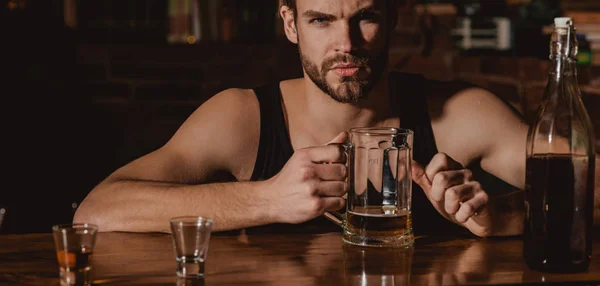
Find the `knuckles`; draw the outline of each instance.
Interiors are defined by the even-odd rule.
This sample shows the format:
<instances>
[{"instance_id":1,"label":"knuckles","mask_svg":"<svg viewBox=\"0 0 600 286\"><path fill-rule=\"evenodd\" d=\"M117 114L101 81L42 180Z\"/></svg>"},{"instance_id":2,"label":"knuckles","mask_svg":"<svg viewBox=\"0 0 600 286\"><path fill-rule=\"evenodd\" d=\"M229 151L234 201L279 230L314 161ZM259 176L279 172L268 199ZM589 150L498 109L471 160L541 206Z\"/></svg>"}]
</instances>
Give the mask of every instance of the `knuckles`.
<instances>
[{"instance_id":1,"label":"knuckles","mask_svg":"<svg viewBox=\"0 0 600 286\"><path fill-rule=\"evenodd\" d=\"M477 195L479 196L481 201L482 201L482 204L487 204L489 201L489 196L486 192L482 192Z\"/></svg>"},{"instance_id":2,"label":"knuckles","mask_svg":"<svg viewBox=\"0 0 600 286\"><path fill-rule=\"evenodd\" d=\"M450 163L450 157L445 153L441 152L434 155L434 156L431 161L434 162L436 163L434 164L444 167L449 167Z\"/></svg>"},{"instance_id":3,"label":"knuckles","mask_svg":"<svg viewBox=\"0 0 600 286\"><path fill-rule=\"evenodd\" d=\"M463 169L463 166L459 163L453 160L450 156L445 153L441 152L440 152L436 154L435 154L430 163L430 165L433 165L441 167L443 169L448 169L446 170L453 169L457 170L459 169Z\"/></svg>"},{"instance_id":4,"label":"knuckles","mask_svg":"<svg viewBox=\"0 0 600 286\"><path fill-rule=\"evenodd\" d=\"M471 170L466 168L464 169L463 170L463 174L464 180L465 182L470 181L474 180L473 179L473 175Z\"/></svg>"},{"instance_id":5,"label":"knuckles","mask_svg":"<svg viewBox=\"0 0 600 286\"><path fill-rule=\"evenodd\" d=\"M332 148L332 157L337 159L334 161L345 162L346 158L345 151L345 149L342 145L338 144L332 144L328 146L331 148Z\"/></svg>"},{"instance_id":6,"label":"knuckles","mask_svg":"<svg viewBox=\"0 0 600 286\"><path fill-rule=\"evenodd\" d=\"M309 150L305 148L306 149L301 149L294 152L293 157L301 161L303 161L310 160L309 155Z\"/></svg>"},{"instance_id":7,"label":"knuckles","mask_svg":"<svg viewBox=\"0 0 600 286\"><path fill-rule=\"evenodd\" d=\"M309 212L312 217L315 217L322 214L324 211L324 206L321 200L317 198L315 198L311 200L309 204Z\"/></svg>"},{"instance_id":8,"label":"knuckles","mask_svg":"<svg viewBox=\"0 0 600 286\"><path fill-rule=\"evenodd\" d=\"M481 183L477 181L473 181L471 182L472 186L472 189L475 191L482 191L483 189Z\"/></svg>"},{"instance_id":9,"label":"knuckles","mask_svg":"<svg viewBox=\"0 0 600 286\"><path fill-rule=\"evenodd\" d=\"M342 178L346 178L347 176L347 167L345 165L341 164L336 164L339 165L339 173L341 177Z\"/></svg>"},{"instance_id":10,"label":"knuckles","mask_svg":"<svg viewBox=\"0 0 600 286\"><path fill-rule=\"evenodd\" d=\"M467 201L468 202L464 202L461 206L461 208L464 208L464 212L469 216L475 213L475 209L471 202Z\"/></svg>"},{"instance_id":11,"label":"knuckles","mask_svg":"<svg viewBox=\"0 0 600 286\"><path fill-rule=\"evenodd\" d=\"M342 158L344 154L340 146L336 144L337 145L329 145L333 148L332 155L335 158Z\"/></svg>"},{"instance_id":12,"label":"knuckles","mask_svg":"<svg viewBox=\"0 0 600 286\"><path fill-rule=\"evenodd\" d=\"M449 201L458 203L460 199L460 197L458 193L455 188L451 187L452 188L447 189L444 195L446 200Z\"/></svg>"},{"instance_id":13,"label":"knuckles","mask_svg":"<svg viewBox=\"0 0 600 286\"><path fill-rule=\"evenodd\" d=\"M433 179L433 184L442 185L446 185L450 178L449 174L446 172L440 172L435 175Z\"/></svg>"},{"instance_id":14,"label":"knuckles","mask_svg":"<svg viewBox=\"0 0 600 286\"><path fill-rule=\"evenodd\" d=\"M302 166L298 171L299 176L302 181L307 181L313 179L316 175L316 170L311 166Z\"/></svg>"}]
</instances>

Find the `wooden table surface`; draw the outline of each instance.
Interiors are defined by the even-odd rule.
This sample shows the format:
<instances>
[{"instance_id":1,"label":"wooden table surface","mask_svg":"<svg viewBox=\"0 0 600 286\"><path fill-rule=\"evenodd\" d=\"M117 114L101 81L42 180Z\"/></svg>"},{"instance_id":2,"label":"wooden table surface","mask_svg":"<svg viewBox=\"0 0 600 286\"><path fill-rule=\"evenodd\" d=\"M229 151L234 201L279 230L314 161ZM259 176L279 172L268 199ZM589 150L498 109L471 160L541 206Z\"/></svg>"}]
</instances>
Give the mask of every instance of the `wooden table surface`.
<instances>
[{"instance_id":1,"label":"wooden table surface","mask_svg":"<svg viewBox=\"0 0 600 286\"><path fill-rule=\"evenodd\" d=\"M545 274L529 270L523 262L521 238L462 238L418 237L413 248L403 250L364 248L345 246L342 242L340 233L325 234L249 235L228 236L216 234L211 237L206 267L206 279L199 281L178 281L190 285L429 285L535 284L545 282L561 282L554 285L600 285L600 258L593 257L589 272L576 274ZM175 260L170 234L99 233L92 260L94 285L176 285ZM0 235L0 285L59 285L57 265L52 236L47 234ZM600 251L600 235L595 235L594 249Z\"/></svg>"}]
</instances>

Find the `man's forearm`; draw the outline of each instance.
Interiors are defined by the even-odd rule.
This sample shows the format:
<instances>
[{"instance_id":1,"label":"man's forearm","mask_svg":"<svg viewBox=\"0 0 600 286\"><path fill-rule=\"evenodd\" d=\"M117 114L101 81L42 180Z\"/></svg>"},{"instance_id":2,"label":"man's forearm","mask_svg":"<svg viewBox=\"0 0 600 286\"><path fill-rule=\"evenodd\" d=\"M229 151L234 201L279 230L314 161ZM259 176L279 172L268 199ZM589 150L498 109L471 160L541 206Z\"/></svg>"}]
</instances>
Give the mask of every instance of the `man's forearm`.
<instances>
[{"instance_id":1,"label":"man's forearm","mask_svg":"<svg viewBox=\"0 0 600 286\"><path fill-rule=\"evenodd\" d=\"M74 222L86 222L98 224L101 231L161 232L169 232L169 219L176 216L197 215L209 217L214 220L213 231L222 231L242 228L275 222L270 216L266 196L262 196L262 182L248 182L220 183L197 185L181 185L155 182L128 180L107 180L96 187L81 204L74 217Z\"/></svg>"}]
</instances>

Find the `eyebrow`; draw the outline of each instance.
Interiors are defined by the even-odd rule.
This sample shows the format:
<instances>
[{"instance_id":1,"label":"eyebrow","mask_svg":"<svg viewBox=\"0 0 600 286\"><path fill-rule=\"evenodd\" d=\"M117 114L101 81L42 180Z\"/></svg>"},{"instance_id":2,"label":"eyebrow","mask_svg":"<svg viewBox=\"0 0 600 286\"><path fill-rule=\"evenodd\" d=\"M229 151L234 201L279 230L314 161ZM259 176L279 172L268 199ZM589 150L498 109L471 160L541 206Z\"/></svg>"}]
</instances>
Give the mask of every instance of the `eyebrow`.
<instances>
[{"instance_id":1,"label":"eyebrow","mask_svg":"<svg viewBox=\"0 0 600 286\"><path fill-rule=\"evenodd\" d=\"M364 13L369 13L381 15L382 13L383 12L379 9L374 8L376 7L366 7L368 8L361 9L354 15L360 15Z\"/></svg>"},{"instance_id":2,"label":"eyebrow","mask_svg":"<svg viewBox=\"0 0 600 286\"><path fill-rule=\"evenodd\" d=\"M308 10L303 13L303 17L308 18L324 18L330 20L332 20L336 18L334 15L329 14L312 10Z\"/></svg>"},{"instance_id":3,"label":"eyebrow","mask_svg":"<svg viewBox=\"0 0 600 286\"><path fill-rule=\"evenodd\" d=\"M303 13L303 17L308 18L324 18L330 20L335 20L336 16L329 14L313 10L308 10ZM372 7L368 7L358 10L352 17L363 14L364 13L370 13L378 15L381 15L382 13L380 10L375 8L371 6Z\"/></svg>"}]
</instances>

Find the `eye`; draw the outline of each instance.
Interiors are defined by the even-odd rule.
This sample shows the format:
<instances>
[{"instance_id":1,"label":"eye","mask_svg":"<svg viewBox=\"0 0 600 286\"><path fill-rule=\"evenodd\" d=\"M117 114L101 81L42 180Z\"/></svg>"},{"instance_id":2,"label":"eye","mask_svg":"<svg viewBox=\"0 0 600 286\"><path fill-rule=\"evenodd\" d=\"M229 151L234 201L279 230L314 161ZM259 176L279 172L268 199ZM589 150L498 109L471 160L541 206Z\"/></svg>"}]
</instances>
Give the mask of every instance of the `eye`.
<instances>
[{"instance_id":1,"label":"eye","mask_svg":"<svg viewBox=\"0 0 600 286\"><path fill-rule=\"evenodd\" d=\"M323 25L329 22L329 19L328 19L324 17L315 17L317 18L312 18L309 22L310 24Z\"/></svg>"}]
</instances>

